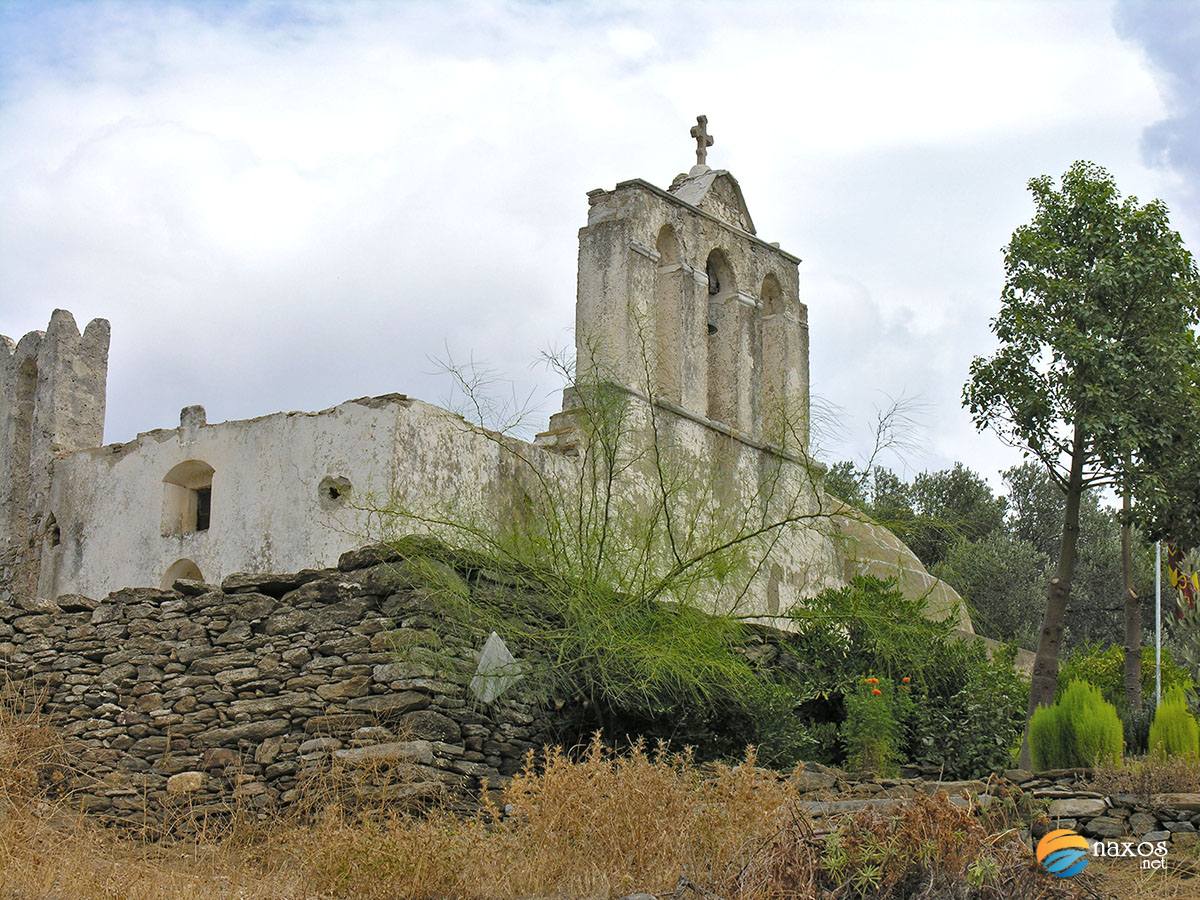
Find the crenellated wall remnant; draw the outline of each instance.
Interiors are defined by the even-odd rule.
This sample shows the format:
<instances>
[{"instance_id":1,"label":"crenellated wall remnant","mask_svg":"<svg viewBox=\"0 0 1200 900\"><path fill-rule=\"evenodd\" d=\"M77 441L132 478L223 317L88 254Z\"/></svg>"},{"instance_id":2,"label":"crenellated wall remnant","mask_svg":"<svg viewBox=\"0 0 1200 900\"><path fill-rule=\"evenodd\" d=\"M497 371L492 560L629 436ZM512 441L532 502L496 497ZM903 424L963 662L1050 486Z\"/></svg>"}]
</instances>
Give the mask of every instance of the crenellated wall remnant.
<instances>
[{"instance_id":1,"label":"crenellated wall remnant","mask_svg":"<svg viewBox=\"0 0 1200 900\"><path fill-rule=\"evenodd\" d=\"M105 319L94 319L81 334L70 311L55 309L46 332L32 331L16 342L0 334L0 590L29 597L47 593L40 581L43 558L61 551L61 529L49 502L55 460L69 452L101 445L103 438L110 325Z\"/></svg>"}]
</instances>

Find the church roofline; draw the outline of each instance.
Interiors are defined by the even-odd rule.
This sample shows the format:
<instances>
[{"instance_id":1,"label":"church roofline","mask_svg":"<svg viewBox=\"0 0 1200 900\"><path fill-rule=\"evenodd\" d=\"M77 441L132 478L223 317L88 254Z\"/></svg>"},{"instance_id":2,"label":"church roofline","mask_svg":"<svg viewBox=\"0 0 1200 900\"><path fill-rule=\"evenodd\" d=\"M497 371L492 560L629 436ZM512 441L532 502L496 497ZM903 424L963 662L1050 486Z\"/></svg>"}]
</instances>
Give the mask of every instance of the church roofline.
<instances>
[{"instance_id":1,"label":"church roofline","mask_svg":"<svg viewBox=\"0 0 1200 900\"><path fill-rule=\"evenodd\" d=\"M638 178L617 183L614 190L619 190L629 187L639 187L645 189L663 199L680 206L717 224L723 228L739 236L751 241L797 265L803 262L800 258L761 238L733 225L714 215L679 198L668 191L642 179Z\"/></svg>"}]
</instances>

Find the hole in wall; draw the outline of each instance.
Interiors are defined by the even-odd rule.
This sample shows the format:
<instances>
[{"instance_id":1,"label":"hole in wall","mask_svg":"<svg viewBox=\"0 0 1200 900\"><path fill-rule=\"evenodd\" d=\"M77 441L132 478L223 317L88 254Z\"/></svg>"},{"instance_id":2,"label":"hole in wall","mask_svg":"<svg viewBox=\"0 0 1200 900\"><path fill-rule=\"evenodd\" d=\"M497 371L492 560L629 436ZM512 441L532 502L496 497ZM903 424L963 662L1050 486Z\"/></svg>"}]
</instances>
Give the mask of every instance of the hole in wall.
<instances>
[{"instance_id":1,"label":"hole in wall","mask_svg":"<svg viewBox=\"0 0 1200 900\"><path fill-rule=\"evenodd\" d=\"M332 510L345 506L349 500L352 492L351 482L343 476L325 476L318 485L318 499L321 509Z\"/></svg>"}]
</instances>

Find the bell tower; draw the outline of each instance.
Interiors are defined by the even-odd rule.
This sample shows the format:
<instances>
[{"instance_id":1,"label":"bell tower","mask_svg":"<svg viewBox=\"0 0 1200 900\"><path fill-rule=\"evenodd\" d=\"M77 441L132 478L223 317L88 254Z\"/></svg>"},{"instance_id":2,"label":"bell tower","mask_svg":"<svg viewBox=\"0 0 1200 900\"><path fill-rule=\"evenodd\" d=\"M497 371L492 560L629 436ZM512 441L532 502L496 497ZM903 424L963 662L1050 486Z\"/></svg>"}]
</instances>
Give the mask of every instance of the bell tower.
<instances>
[{"instance_id":1,"label":"bell tower","mask_svg":"<svg viewBox=\"0 0 1200 900\"><path fill-rule=\"evenodd\" d=\"M640 179L621 182L612 190L589 191L588 222L580 231L576 317L577 379L618 384L632 394L689 419L757 445L807 450L809 409L807 308L799 301L798 258L759 238L737 179L728 171L707 166L708 148L715 144L703 115L691 130L698 163L664 190ZM537 442L549 448L570 449L569 416L572 401L568 390L563 410Z\"/></svg>"}]
</instances>

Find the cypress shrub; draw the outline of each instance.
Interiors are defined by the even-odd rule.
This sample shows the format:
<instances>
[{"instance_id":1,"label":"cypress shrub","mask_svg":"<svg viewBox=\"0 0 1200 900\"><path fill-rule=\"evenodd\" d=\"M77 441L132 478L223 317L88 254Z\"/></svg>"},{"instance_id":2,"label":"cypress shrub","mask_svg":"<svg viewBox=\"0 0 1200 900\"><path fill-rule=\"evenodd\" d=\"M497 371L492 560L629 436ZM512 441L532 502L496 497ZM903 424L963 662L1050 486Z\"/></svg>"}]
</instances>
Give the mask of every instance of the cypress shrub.
<instances>
[{"instance_id":1,"label":"cypress shrub","mask_svg":"<svg viewBox=\"0 0 1200 900\"><path fill-rule=\"evenodd\" d=\"M1037 709L1030 723L1030 743L1034 764L1038 769L1088 767L1101 763L1116 765L1121 760L1124 745L1122 722L1114 706L1105 700L1099 689L1087 682L1073 681L1054 705Z\"/></svg>"},{"instance_id":2,"label":"cypress shrub","mask_svg":"<svg viewBox=\"0 0 1200 900\"><path fill-rule=\"evenodd\" d=\"M1156 712L1150 728L1149 741L1150 750L1156 757L1197 757L1200 753L1200 726L1188 709L1184 693L1179 687L1170 689Z\"/></svg>"},{"instance_id":3,"label":"cypress shrub","mask_svg":"<svg viewBox=\"0 0 1200 900\"><path fill-rule=\"evenodd\" d=\"M1034 768L1040 770L1071 767L1070 750L1073 740L1069 722L1061 706L1055 704L1048 706L1041 706L1036 709L1029 725L1029 739Z\"/></svg>"}]
</instances>

